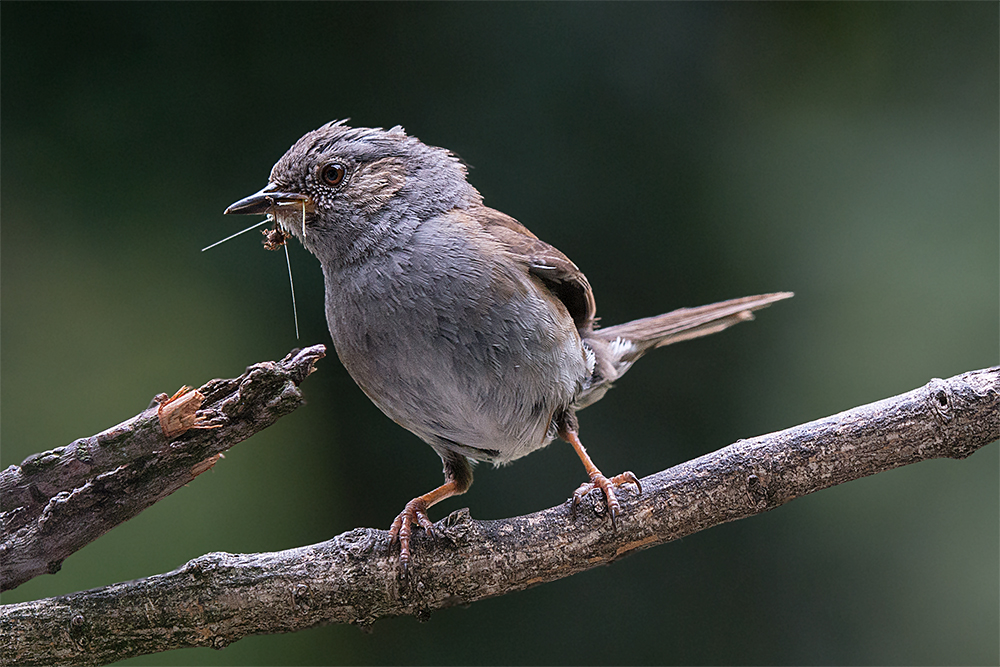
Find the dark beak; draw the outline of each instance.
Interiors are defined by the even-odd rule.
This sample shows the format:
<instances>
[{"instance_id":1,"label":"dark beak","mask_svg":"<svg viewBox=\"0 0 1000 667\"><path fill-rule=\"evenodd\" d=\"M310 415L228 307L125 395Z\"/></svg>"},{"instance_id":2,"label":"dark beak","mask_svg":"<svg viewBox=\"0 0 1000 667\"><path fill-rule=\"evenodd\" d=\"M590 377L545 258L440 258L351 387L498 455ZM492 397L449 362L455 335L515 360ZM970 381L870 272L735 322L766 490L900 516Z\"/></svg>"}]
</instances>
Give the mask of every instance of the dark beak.
<instances>
[{"instance_id":1,"label":"dark beak","mask_svg":"<svg viewBox=\"0 0 1000 667\"><path fill-rule=\"evenodd\" d=\"M301 207L303 202L311 201L308 196L296 193L280 192L274 184L270 184L256 193L234 203L225 210L223 214L268 214L276 208L283 206L292 206Z\"/></svg>"}]
</instances>

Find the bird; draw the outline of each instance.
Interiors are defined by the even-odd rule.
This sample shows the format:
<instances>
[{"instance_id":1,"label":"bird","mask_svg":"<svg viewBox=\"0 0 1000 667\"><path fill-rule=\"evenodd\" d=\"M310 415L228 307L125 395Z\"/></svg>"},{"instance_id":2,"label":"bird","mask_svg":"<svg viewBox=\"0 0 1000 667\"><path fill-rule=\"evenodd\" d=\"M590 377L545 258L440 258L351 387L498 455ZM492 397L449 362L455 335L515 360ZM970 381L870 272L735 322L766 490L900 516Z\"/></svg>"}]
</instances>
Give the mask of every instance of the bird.
<instances>
[{"instance_id":1,"label":"bird","mask_svg":"<svg viewBox=\"0 0 1000 667\"><path fill-rule=\"evenodd\" d=\"M430 535L436 534L427 509L470 488L474 463L508 464L561 438L573 447L589 478L570 497L573 508L594 489L601 493L613 528L622 512L619 494L626 487L641 493L641 482L630 470L607 478L594 463L580 439L577 412L597 401L646 352L665 345L710 334L754 317L752 312L793 295L786 291L739 298L605 327L598 326L593 290L583 272L562 252L545 242L512 217L485 205L480 192L469 183L466 164L449 150L425 144L398 125L389 129L353 127L338 119L305 134L274 164L265 188L228 206L224 214L264 214L276 225L267 236L272 248L293 236L319 260L324 278L326 319L337 356L356 383L384 414L431 446L443 461L444 483L408 502L390 525L390 545L399 544L398 561L406 571L412 559L411 545L416 525Z\"/></svg>"}]
</instances>

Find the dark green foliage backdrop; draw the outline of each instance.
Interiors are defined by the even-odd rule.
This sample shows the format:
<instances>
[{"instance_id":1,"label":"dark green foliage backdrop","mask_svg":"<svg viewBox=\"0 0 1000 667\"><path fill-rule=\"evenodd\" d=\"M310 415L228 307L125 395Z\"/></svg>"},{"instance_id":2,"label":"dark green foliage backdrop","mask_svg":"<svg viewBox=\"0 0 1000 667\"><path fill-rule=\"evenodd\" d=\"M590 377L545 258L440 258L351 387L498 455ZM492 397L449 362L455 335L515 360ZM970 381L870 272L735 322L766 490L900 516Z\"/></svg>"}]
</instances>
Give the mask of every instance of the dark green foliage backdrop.
<instances>
[{"instance_id":1,"label":"dark green foliage backdrop","mask_svg":"<svg viewBox=\"0 0 1000 667\"><path fill-rule=\"evenodd\" d=\"M264 185L270 166L299 135L335 117L381 127L399 123L427 142L452 148L473 166L471 179L487 200L566 252L590 276L605 323L762 291L795 290L796 298L725 334L669 348L643 360L608 398L582 414L583 439L603 469L648 474L739 439L789 426L913 388L928 380L998 363L998 11L996 3L920 4L98 4L3 3L2 13L2 465L109 427L143 409L155 393L240 373L248 363L280 357L294 346L327 341L319 266L299 247L292 248L303 337L295 341L283 257L262 251L254 233L203 254L198 250L249 222L220 216L224 206ZM723 526L562 582L435 615L428 624L398 618L376 624L371 635L346 626L243 640L221 652L201 649L145 657L130 664L492 663L996 664L998 660L998 448L994 445L963 462L934 461L837 487L746 522ZM331 355L304 386L309 405L229 453L213 471L68 559L59 574L36 579L3 596L5 603L59 594L166 571L208 551L257 552L308 544L360 525L385 527L408 499L440 482L439 463L430 449L380 415ZM569 447L557 444L504 470L480 468L470 494L435 509L434 518L467 504L475 517L497 519L563 502L584 476Z\"/></svg>"}]
</instances>

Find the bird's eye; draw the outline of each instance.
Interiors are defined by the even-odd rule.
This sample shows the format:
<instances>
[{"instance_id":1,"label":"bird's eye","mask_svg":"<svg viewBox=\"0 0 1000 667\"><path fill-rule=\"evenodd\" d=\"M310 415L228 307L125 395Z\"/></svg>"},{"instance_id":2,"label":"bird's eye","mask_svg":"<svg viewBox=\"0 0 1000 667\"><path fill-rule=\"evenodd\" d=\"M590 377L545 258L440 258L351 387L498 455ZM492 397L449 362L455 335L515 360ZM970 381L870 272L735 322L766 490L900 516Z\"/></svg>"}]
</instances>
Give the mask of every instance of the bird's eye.
<instances>
[{"instance_id":1,"label":"bird's eye","mask_svg":"<svg viewBox=\"0 0 1000 667\"><path fill-rule=\"evenodd\" d=\"M342 183L346 174L346 170L341 164L335 163L331 163L324 166L320 173L322 179L325 184L331 186L336 186Z\"/></svg>"}]
</instances>

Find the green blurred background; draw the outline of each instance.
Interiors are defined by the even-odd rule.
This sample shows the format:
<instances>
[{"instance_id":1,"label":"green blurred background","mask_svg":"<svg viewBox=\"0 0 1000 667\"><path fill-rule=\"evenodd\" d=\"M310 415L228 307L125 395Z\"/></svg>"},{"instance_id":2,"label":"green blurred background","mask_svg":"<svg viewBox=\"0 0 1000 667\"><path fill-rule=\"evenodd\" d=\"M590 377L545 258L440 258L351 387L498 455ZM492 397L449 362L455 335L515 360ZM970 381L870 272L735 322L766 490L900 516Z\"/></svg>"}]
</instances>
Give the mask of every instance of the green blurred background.
<instances>
[{"instance_id":1,"label":"green blurred background","mask_svg":"<svg viewBox=\"0 0 1000 667\"><path fill-rule=\"evenodd\" d=\"M764 291L794 290L797 297L764 311L755 323L658 352L643 360L602 402L582 413L583 440L602 469L646 475L747 437L798 424L998 361L998 33L997 4L130 4L2 4L2 465L97 432L142 411L154 394L239 374L246 366L308 344L327 342L319 265L300 246L291 247L302 335L295 341L284 257L262 251L256 232L202 254L199 249L252 221L221 217L226 205L264 186L271 165L298 136L335 117L374 127L395 125L462 156L485 199L567 253L590 277L605 324ZM382 620L369 635L349 626L245 639L221 651L194 649L144 657L127 664L841 664L998 664L998 645L998 447L994 444L965 461L931 461L826 490L754 519L721 526L563 581L434 615L427 624L407 618ZM303 386L309 404L228 453L214 470L66 560L59 574L42 576L3 596L5 603L61 594L167 571L207 551L259 552L313 543L358 526L386 527L407 500L441 482L434 452L371 406L331 353ZM477 519L512 516L562 503L585 477L569 446L556 444L501 471L481 466L469 495L434 508L434 519L467 505Z\"/></svg>"}]
</instances>

